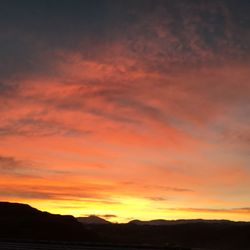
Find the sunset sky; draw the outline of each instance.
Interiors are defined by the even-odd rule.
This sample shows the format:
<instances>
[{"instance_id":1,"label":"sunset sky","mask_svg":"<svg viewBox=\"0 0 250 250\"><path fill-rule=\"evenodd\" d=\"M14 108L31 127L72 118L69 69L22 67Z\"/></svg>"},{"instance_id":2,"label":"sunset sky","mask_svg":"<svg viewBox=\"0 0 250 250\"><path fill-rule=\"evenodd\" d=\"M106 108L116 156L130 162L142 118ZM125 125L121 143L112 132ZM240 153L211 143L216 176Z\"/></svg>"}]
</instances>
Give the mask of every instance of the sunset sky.
<instances>
[{"instance_id":1,"label":"sunset sky","mask_svg":"<svg viewBox=\"0 0 250 250\"><path fill-rule=\"evenodd\" d=\"M94 214L115 222L125 222L136 218L144 220L189 218L250 220L250 2L242 0L203 0L55 0L2 0L0 6L0 200L26 203L44 211L81 216Z\"/></svg>"}]
</instances>

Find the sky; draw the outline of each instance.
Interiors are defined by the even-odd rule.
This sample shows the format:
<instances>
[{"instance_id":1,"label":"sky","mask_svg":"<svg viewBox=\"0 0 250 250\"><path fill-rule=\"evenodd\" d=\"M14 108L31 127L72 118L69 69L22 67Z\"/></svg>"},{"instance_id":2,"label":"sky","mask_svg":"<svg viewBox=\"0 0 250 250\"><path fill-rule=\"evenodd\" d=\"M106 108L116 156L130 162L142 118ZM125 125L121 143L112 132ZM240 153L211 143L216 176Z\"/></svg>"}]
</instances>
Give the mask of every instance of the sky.
<instances>
[{"instance_id":1,"label":"sky","mask_svg":"<svg viewBox=\"0 0 250 250\"><path fill-rule=\"evenodd\" d=\"M115 222L126 222L133 219L149 220L154 219L174 219L187 218L250 220L250 28L250 2L242 0L189 0L81 0L42 0L32 1L2 0L0 12L0 200L26 203L44 211L77 216L97 215Z\"/></svg>"}]
</instances>

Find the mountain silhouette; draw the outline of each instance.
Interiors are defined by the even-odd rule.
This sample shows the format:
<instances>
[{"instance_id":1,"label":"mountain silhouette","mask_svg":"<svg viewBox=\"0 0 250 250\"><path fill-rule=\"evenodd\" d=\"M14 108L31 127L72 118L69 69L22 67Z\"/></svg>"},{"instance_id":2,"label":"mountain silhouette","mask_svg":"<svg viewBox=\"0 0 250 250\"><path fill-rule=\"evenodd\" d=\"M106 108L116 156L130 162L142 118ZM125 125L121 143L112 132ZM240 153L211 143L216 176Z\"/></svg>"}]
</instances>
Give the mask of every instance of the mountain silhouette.
<instances>
[{"instance_id":1,"label":"mountain silhouette","mask_svg":"<svg viewBox=\"0 0 250 250\"><path fill-rule=\"evenodd\" d=\"M0 241L3 240L50 240L74 242L84 242L103 245L111 244L112 246L123 245L129 246L133 245L142 246L148 245L155 246L164 246L164 249L192 249L194 248L220 250L250 250L250 222L237 222L222 220L204 220L200 219L194 220L177 220L173 221L163 220L142 221L138 220L134 220L128 223L120 224L116 223L114 224L96 216L82 217L77 219L69 215L58 215L40 211L28 205L24 204L4 202L0 202ZM180 248L165 247L176 245Z\"/></svg>"},{"instance_id":2,"label":"mountain silhouette","mask_svg":"<svg viewBox=\"0 0 250 250\"><path fill-rule=\"evenodd\" d=\"M77 219L80 223L85 224L108 224L112 223L104 219L94 215L89 215L91 216L83 217L78 217Z\"/></svg>"},{"instance_id":3,"label":"mountain silhouette","mask_svg":"<svg viewBox=\"0 0 250 250\"><path fill-rule=\"evenodd\" d=\"M18 238L56 240L84 240L88 241L96 239L96 237L93 233L88 230L72 216L68 215L59 215L51 214L47 212L42 212L30 206L25 204L4 202L0 202L0 238Z\"/></svg>"},{"instance_id":4,"label":"mountain silhouette","mask_svg":"<svg viewBox=\"0 0 250 250\"><path fill-rule=\"evenodd\" d=\"M199 223L209 223L207 224L217 223L229 224L233 224L237 223L232 221L226 220L212 220L196 219L192 219L186 220L182 219L178 220L170 220L159 219L155 220L144 221L138 220L133 220L127 223L130 223L128 224L141 225L149 225L153 226L174 225L188 224ZM246 223L244 222L237 222L238 224L242 223Z\"/></svg>"}]
</instances>

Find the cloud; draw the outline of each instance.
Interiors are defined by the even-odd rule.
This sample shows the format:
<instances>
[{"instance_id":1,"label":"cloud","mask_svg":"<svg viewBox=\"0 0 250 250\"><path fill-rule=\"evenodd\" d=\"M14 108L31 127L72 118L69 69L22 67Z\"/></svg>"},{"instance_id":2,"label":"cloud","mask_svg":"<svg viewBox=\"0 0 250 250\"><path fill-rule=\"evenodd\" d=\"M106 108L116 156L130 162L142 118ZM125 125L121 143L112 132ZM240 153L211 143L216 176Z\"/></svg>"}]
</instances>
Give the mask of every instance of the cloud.
<instances>
[{"instance_id":1,"label":"cloud","mask_svg":"<svg viewBox=\"0 0 250 250\"><path fill-rule=\"evenodd\" d=\"M117 218L117 215L113 214L105 214L100 216L108 219L113 218Z\"/></svg>"},{"instance_id":2,"label":"cloud","mask_svg":"<svg viewBox=\"0 0 250 250\"><path fill-rule=\"evenodd\" d=\"M236 5L232 2L218 1L206 3L202 1L188 3L165 1L144 1L137 4L117 1L87 2L76 1L72 3L68 1L59 4L55 2L35 3L26 0L21 7L17 0L11 3L4 3L2 7L1 24L2 33L0 39L2 64L0 68L1 76L5 78L13 78L28 75L57 75L57 61L64 60L60 56L60 51L75 52L80 52L83 58L92 61L111 62L113 64L122 57L134 60L132 67L145 69L158 72L170 72L182 67L196 67L202 65L221 63L228 59L245 60L248 56L249 49L248 14L249 6L241 2ZM47 21L43 21L45 16Z\"/></svg>"},{"instance_id":3,"label":"cloud","mask_svg":"<svg viewBox=\"0 0 250 250\"><path fill-rule=\"evenodd\" d=\"M85 187L86 191L79 191L77 187L53 186L49 187L41 185L36 187L27 185L26 186L22 185L12 185L14 186L6 185L2 185L1 190L1 198L12 198L38 200L50 200L65 201L86 202L91 203L91 202L95 203L108 204L118 204L114 202L107 197L102 195L99 193L88 190L88 186Z\"/></svg>"},{"instance_id":4,"label":"cloud","mask_svg":"<svg viewBox=\"0 0 250 250\"><path fill-rule=\"evenodd\" d=\"M196 213L198 212L203 213L220 213L225 214L223 213L236 214L250 214L250 208L248 207L244 207L242 208L226 208L218 209L200 208L171 208L167 210L172 211L187 212L191 212Z\"/></svg>"},{"instance_id":5,"label":"cloud","mask_svg":"<svg viewBox=\"0 0 250 250\"><path fill-rule=\"evenodd\" d=\"M34 168L34 164L32 162L28 161L21 160L17 158L10 156L1 156L0 154L0 173L3 175L19 177L25 178L33 176L32 175L32 169Z\"/></svg>"},{"instance_id":6,"label":"cloud","mask_svg":"<svg viewBox=\"0 0 250 250\"><path fill-rule=\"evenodd\" d=\"M59 123L60 122L50 121L52 120L47 121L42 119L36 119L28 117L24 117L18 120L10 121L6 124L2 126L0 126L0 136L23 136L27 137L38 136L47 136L60 135L69 136L86 135L92 132L88 131L82 131L77 129L71 128Z\"/></svg>"},{"instance_id":7,"label":"cloud","mask_svg":"<svg viewBox=\"0 0 250 250\"><path fill-rule=\"evenodd\" d=\"M151 200L154 201L158 202L158 201L162 202L160 201L166 201L170 199L163 197L159 197L155 196L157 197L146 197L146 198Z\"/></svg>"},{"instance_id":8,"label":"cloud","mask_svg":"<svg viewBox=\"0 0 250 250\"><path fill-rule=\"evenodd\" d=\"M61 206L56 206L56 208L63 209L71 209L69 210L76 209L80 209L87 208L83 205L59 205Z\"/></svg>"},{"instance_id":9,"label":"cloud","mask_svg":"<svg viewBox=\"0 0 250 250\"><path fill-rule=\"evenodd\" d=\"M245 194L241 191L249 179L247 151L249 147L249 81L249 5L242 2L226 1L192 1L188 3L181 1L104 1L46 1L40 2L27 0L2 3L0 14L0 95L0 141L1 153L0 164L6 186L2 193L13 198L52 200L80 200L111 206L118 202L110 197L120 197L125 199L129 197L139 197L143 200L164 201L166 195L170 204L174 199L177 204L194 199L204 205L203 194L226 200L229 193L231 199L244 202ZM27 182L28 187L21 186Z\"/></svg>"},{"instance_id":10,"label":"cloud","mask_svg":"<svg viewBox=\"0 0 250 250\"><path fill-rule=\"evenodd\" d=\"M0 82L0 96L3 97L10 97L14 95L17 91L19 86L17 83L12 83Z\"/></svg>"},{"instance_id":11,"label":"cloud","mask_svg":"<svg viewBox=\"0 0 250 250\"><path fill-rule=\"evenodd\" d=\"M80 216L88 216L86 217L91 216L95 216L107 219L117 218L117 215L111 214L84 214Z\"/></svg>"},{"instance_id":12,"label":"cloud","mask_svg":"<svg viewBox=\"0 0 250 250\"><path fill-rule=\"evenodd\" d=\"M24 163L22 161L18 160L13 157L4 156L0 156L0 168L3 170L11 170L25 166L24 165Z\"/></svg>"},{"instance_id":13,"label":"cloud","mask_svg":"<svg viewBox=\"0 0 250 250\"><path fill-rule=\"evenodd\" d=\"M242 126L240 127L238 127L230 129L225 129L221 131L221 138L220 136L221 141L226 141L234 145L242 145L243 147L243 148L250 145L250 131L249 129Z\"/></svg>"},{"instance_id":14,"label":"cloud","mask_svg":"<svg viewBox=\"0 0 250 250\"><path fill-rule=\"evenodd\" d=\"M146 185L143 187L151 189L153 189L163 190L167 191L178 192L194 192L193 190L185 188L173 187L157 185Z\"/></svg>"}]
</instances>

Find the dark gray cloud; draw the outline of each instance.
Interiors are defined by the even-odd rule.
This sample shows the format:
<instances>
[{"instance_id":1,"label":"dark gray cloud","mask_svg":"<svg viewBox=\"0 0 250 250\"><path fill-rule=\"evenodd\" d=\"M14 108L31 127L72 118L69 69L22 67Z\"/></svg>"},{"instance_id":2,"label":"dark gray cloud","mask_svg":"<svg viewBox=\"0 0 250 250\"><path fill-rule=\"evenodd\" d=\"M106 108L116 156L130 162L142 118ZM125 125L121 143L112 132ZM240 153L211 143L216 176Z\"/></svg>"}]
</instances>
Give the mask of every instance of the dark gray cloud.
<instances>
[{"instance_id":1,"label":"dark gray cloud","mask_svg":"<svg viewBox=\"0 0 250 250\"><path fill-rule=\"evenodd\" d=\"M14 94L18 92L19 86L17 83L12 83L0 82L0 96L9 97L13 96Z\"/></svg>"},{"instance_id":2,"label":"dark gray cloud","mask_svg":"<svg viewBox=\"0 0 250 250\"><path fill-rule=\"evenodd\" d=\"M166 71L170 64L183 66L216 63L229 57L235 60L242 60L248 57L250 40L249 31L249 15L250 5L245 1L207 1L203 0L195 1L169 1L155 0L133 1L93 0L85 1L55 0L35 1L25 0L21 1L1 1L0 20L0 27L2 31L0 37L0 73L2 78L16 77L21 75L56 74L56 68L54 64L57 60L61 60L57 52L61 50L66 51L76 51L81 53L84 59L111 61L115 53L112 49L113 44L119 43L124 49L124 53L129 57L141 61L134 67L145 67L151 70L160 71Z\"/></svg>"}]
</instances>

